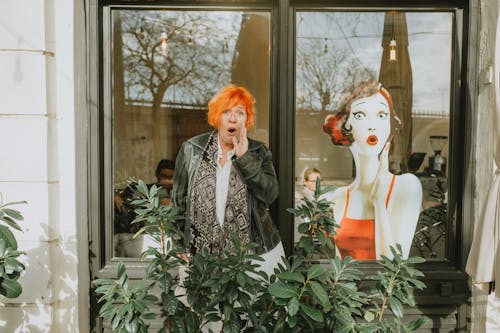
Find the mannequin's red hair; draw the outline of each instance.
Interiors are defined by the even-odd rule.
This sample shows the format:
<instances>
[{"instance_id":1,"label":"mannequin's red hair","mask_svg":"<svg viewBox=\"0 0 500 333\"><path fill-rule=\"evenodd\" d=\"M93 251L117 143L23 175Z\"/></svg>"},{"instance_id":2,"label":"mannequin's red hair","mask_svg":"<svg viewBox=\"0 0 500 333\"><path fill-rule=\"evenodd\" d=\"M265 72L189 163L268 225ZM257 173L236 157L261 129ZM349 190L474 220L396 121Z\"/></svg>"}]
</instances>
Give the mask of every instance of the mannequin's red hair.
<instances>
[{"instance_id":1,"label":"mannequin's red hair","mask_svg":"<svg viewBox=\"0 0 500 333\"><path fill-rule=\"evenodd\" d=\"M246 127L248 128L253 125L255 109L254 107L255 99L251 93L245 88L241 86L237 86L233 84L229 84L218 91L208 104L208 123L212 126L218 129L220 125L222 112L238 105L244 106L247 114Z\"/></svg>"}]
</instances>

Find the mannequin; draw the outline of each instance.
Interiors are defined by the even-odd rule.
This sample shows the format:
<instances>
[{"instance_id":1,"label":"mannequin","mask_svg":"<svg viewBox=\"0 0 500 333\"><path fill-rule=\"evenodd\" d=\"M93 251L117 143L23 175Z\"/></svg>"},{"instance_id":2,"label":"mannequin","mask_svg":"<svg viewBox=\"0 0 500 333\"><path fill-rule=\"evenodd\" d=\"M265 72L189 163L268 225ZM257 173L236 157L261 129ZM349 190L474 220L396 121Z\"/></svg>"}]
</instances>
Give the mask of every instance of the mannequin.
<instances>
[{"instance_id":1,"label":"mannequin","mask_svg":"<svg viewBox=\"0 0 500 333\"><path fill-rule=\"evenodd\" d=\"M378 81L367 81L357 86L336 113L327 117L323 126L324 131L330 135L332 141L335 145L348 146L355 162L356 176L352 184L339 188L333 195L335 221L340 225L334 240L341 257L349 256L359 260L369 260L380 259L382 254L392 259L390 246L401 245L404 259L408 257L420 211L422 199L422 185L414 174L393 175L389 170L388 159L391 137L402 126L394 111L391 97Z\"/></svg>"}]
</instances>

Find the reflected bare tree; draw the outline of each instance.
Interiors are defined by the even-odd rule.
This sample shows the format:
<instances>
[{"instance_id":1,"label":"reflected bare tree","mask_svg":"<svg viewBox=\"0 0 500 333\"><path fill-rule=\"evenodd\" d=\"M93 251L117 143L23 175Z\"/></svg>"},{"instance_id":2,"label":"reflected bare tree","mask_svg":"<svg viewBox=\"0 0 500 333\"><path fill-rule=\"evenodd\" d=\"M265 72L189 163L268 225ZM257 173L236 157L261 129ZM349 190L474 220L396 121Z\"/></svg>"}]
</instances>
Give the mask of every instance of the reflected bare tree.
<instances>
[{"instance_id":1,"label":"reflected bare tree","mask_svg":"<svg viewBox=\"0 0 500 333\"><path fill-rule=\"evenodd\" d=\"M158 161L161 156L161 147L162 115L160 111L163 103L170 102L201 105L206 103L211 95L230 78L230 68L232 56L228 50L229 39L239 23L236 14L221 27L221 18L204 12L188 11L121 11L115 18L115 24L121 24L121 35L115 34L114 39L119 39L122 47L124 82L127 91L126 96L130 99L152 104L152 118L153 158Z\"/></svg>"},{"instance_id":2,"label":"reflected bare tree","mask_svg":"<svg viewBox=\"0 0 500 333\"><path fill-rule=\"evenodd\" d=\"M299 110L318 111L324 116L335 108L340 99L341 95L350 90L361 81L376 78L376 72L362 63L356 56L350 39L359 35L360 26L364 24L359 13L323 13L315 18L322 26L321 30L324 34L308 36L308 26L300 27L302 21L299 16L299 35L303 32L304 36L298 36L297 51L297 73L298 81L302 82L302 86L298 87L297 106ZM343 37L333 37L328 31L335 31Z\"/></svg>"},{"instance_id":3,"label":"reflected bare tree","mask_svg":"<svg viewBox=\"0 0 500 333\"><path fill-rule=\"evenodd\" d=\"M326 116L327 112L331 112L339 101L342 94L352 89L358 81L375 78L375 73L361 64L358 59L354 58L344 49L337 48L331 45L329 48L327 43L320 39L304 40L298 45L297 56L297 64L298 78L303 83L299 90L297 103L298 109L311 110L316 110L320 112L321 117Z\"/></svg>"}]
</instances>

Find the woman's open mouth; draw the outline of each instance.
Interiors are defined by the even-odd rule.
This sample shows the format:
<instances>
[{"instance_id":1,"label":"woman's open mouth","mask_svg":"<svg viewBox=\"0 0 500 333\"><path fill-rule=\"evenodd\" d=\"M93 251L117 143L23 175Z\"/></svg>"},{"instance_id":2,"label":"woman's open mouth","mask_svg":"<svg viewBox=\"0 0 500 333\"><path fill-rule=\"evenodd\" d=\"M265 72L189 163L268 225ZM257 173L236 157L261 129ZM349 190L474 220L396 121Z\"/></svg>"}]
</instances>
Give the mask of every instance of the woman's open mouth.
<instances>
[{"instance_id":1,"label":"woman's open mouth","mask_svg":"<svg viewBox=\"0 0 500 333\"><path fill-rule=\"evenodd\" d=\"M375 135L370 135L367 139L366 141L368 144L373 146L377 144L378 142L378 137Z\"/></svg>"},{"instance_id":2,"label":"woman's open mouth","mask_svg":"<svg viewBox=\"0 0 500 333\"><path fill-rule=\"evenodd\" d=\"M231 128L227 130L229 131L228 132L232 134L237 130L235 128Z\"/></svg>"}]
</instances>

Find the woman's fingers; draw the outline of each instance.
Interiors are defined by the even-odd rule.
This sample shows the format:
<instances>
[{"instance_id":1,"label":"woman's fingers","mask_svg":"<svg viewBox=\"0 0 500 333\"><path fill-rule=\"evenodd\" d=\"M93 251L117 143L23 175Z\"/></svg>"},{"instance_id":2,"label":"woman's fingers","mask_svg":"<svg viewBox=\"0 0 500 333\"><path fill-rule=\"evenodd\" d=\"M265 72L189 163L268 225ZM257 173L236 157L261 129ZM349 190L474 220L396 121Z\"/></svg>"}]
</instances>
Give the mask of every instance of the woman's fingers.
<instances>
[{"instance_id":1,"label":"woman's fingers","mask_svg":"<svg viewBox=\"0 0 500 333\"><path fill-rule=\"evenodd\" d=\"M247 131L246 127L242 126L240 130L238 139L237 140L234 136L232 140L235 149L235 153L237 157L240 157L246 153L248 149L248 144Z\"/></svg>"}]
</instances>

